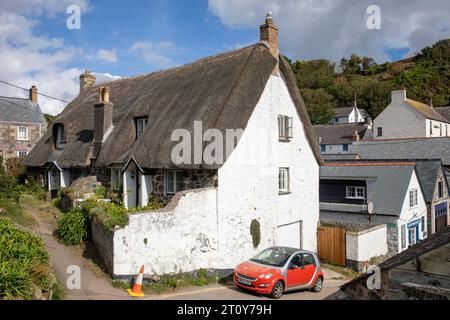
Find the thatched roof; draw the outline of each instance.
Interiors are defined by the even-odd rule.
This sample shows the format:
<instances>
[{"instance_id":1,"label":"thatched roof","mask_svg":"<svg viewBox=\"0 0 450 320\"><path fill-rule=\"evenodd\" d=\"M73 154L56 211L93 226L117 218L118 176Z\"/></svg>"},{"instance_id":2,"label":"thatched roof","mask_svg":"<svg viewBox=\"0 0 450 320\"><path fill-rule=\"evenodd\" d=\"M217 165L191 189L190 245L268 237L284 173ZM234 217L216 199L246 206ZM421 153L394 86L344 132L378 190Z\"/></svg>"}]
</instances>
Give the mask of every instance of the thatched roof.
<instances>
[{"instance_id":1,"label":"thatched roof","mask_svg":"<svg viewBox=\"0 0 450 320\"><path fill-rule=\"evenodd\" d=\"M179 142L171 142L171 134L176 129L187 129L193 138L194 121L202 121L204 131L210 128L216 128L224 133L226 129L245 129L248 121L262 94L276 64L276 60L266 45L260 43L239 50L211 57L180 67L146 75L118 80L102 85L111 88L110 101L114 104L113 131L105 142L95 163L96 166L108 166L112 164L124 164L132 157L143 168L171 168L175 167L171 160L172 149ZM94 123L94 104L98 102L98 86L83 90L77 98L67 106L64 112L55 120L54 124L64 124L68 143L56 161L61 168L78 167L85 167L91 164ZM281 72L285 78L299 114L304 124L306 134L318 160L321 164L319 148L303 101L298 91L293 73L288 63L282 58L280 65ZM32 167L45 165L54 153L54 145L53 130L49 129L24 162L26 166ZM147 115L149 119L148 128L140 139L136 140L135 119ZM221 166L191 165L177 166L177 168L195 169L200 167L213 169Z\"/></svg>"}]
</instances>

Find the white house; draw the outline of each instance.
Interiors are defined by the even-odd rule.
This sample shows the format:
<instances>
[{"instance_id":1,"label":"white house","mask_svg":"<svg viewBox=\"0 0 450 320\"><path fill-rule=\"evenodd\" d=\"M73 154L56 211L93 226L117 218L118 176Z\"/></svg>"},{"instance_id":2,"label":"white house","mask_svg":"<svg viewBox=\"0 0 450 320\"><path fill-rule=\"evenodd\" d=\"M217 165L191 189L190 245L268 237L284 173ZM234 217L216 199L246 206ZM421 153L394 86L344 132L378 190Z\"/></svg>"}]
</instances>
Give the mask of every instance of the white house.
<instances>
[{"instance_id":1,"label":"white house","mask_svg":"<svg viewBox=\"0 0 450 320\"><path fill-rule=\"evenodd\" d=\"M56 160L50 135L43 138L39 151L28 158L27 167L40 166L51 158L62 169L74 171L75 167L87 166L98 179L112 188L123 183L125 205L129 208L146 206L150 193L162 198L168 205L159 211L145 211L130 215L128 226L110 231L103 230L97 223L93 223L93 239L110 272L117 277L133 276L143 264L147 275L192 271L201 268L230 269L267 247L277 245L316 250L316 234L319 218L319 169L321 158L315 135L289 63L278 53L278 30L270 16L260 28L262 42L239 50L204 59L185 66L139 77L118 80L99 87L82 86L80 95L54 123L66 127L67 144ZM79 134L86 130L94 131L94 136L82 143ZM255 243L251 231L252 224L260 233L260 241ZM100 89L100 103L97 93Z\"/></svg>"},{"instance_id":2,"label":"white house","mask_svg":"<svg viewBox=\"0 0 450 320\"><path fill-rule=\"evenodd\" d=\"M356 103L354 107L344 107L335 109L335 116L332 120L332 124L347 124L364 123L371 124L371 118L366 110L357 108Z\"/></svg>"},{"instance_id":3,"label":"white house","mask_svg":"<svg viewBox=\"0 0 450 320\"><path fill-rule=\"evenodd\" d=\"M390 139L413 138L421 138L450 137L450 123L447 119L437 112L431 106L406 98L406 90L400 90L398 91L393 91L391 103L373 122L374 129L373 134L374 139Z\"/></svg>"},{"instance_id":4,"label":"white house","mask_svg":"<svg viewBox=\"0 0 450 320\"><path fill-rule=\"evenodd\" d=\"M355 162L351 163L339 163L326 165L321 168L320 187L320 218L329 221L335 221L344 223L369 223L375 225L383 224L387 225L387 238L389 251L393 253L399 253L421 241L427 237L427 205L419 179L413 162ZM373 212L369 216L368 205L371 201L373 205Z\"/></svg>"}]
</instances>

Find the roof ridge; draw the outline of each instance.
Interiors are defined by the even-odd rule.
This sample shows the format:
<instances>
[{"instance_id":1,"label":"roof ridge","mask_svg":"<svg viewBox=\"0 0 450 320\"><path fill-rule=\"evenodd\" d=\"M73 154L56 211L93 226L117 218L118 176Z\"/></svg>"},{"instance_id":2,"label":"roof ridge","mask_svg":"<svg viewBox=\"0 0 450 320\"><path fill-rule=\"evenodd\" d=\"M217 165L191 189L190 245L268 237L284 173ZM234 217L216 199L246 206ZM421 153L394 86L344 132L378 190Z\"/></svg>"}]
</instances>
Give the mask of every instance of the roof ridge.
<instances>
[{"instance_id":1,"label":"roof ridge","mask_svg":"<svg viewBox=\"0 0 450 320\"><path fill-rule=\"evenodd\" d=\"M371 167L390 166L414 166L417 164L414 162L373 162L369 163L365 162L363 163L328 163L323 165L326 167Z\"/></svg>"}]
</instances>

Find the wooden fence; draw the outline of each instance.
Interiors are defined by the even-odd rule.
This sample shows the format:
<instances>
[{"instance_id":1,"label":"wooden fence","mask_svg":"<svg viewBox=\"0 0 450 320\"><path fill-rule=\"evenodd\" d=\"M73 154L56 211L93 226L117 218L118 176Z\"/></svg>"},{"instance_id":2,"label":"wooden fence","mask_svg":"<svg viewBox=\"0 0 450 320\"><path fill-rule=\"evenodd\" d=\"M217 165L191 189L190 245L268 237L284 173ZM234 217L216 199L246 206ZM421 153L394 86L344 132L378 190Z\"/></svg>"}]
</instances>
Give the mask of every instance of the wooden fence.
<instances>
[{"instance_id":1,"label":"wooden fence","mask_svg":"<svg viewBox=\"0 0 450 320\"><path fill-rule=\"evenodd\" d=\"M318 254L321 261L327 263L340 266L346 266L346 233L345 229L341 228L333 227L318 227Z\"/></svg>"}]
</instances>

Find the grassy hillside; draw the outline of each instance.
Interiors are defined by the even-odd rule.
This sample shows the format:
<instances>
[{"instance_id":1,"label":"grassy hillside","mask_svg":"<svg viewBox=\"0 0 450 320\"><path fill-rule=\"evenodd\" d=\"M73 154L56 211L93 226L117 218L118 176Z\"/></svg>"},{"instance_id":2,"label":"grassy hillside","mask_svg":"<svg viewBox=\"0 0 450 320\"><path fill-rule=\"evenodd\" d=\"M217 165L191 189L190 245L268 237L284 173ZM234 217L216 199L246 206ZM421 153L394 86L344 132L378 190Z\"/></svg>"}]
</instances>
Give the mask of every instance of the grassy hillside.
<instances>
[{"instance_id":1,"label":"grassy hillside","mask_svg":"<svg viewBox=\"0 0 450 320\"><path fill-rule=\"evenodd\" d=\"M408 97L420 101L426 101L432 99L435 107L450 106L450 38L438 42L434 46L425 48L415 57L395 62L388 62L381 64L377 64L369 57L360 57L355 54L348 58L343 58L338 65L327 60L297 61L291 63L297 78L298 86L307 105L313 124L327 123L334 116L333 107L347 107L353 105L355 94L359 107L367 110L372 117L376 117L390 102L390 91L398 89L406 89Z\"/></svg>"}]
</instances>

